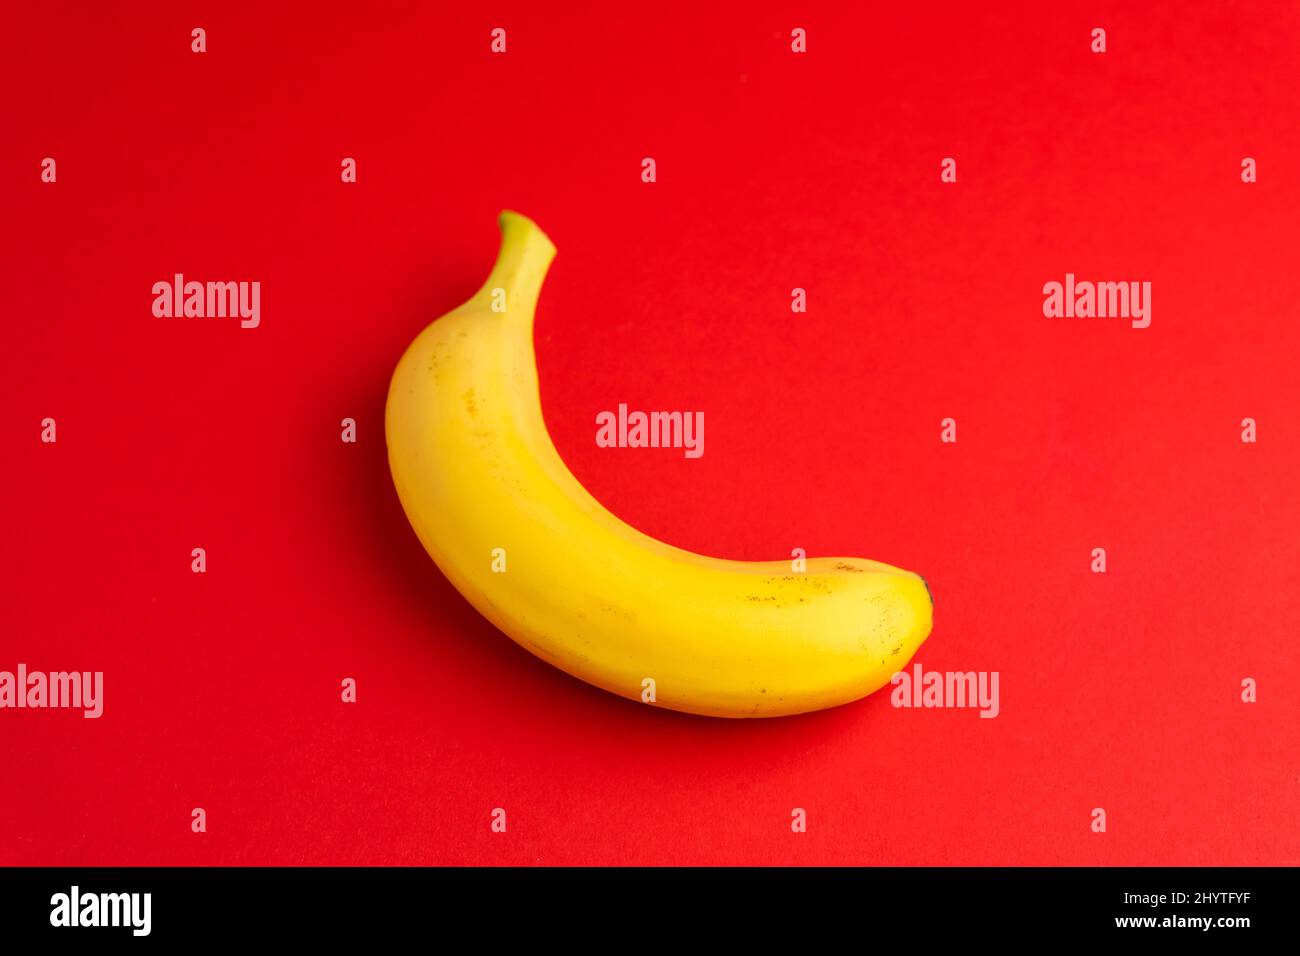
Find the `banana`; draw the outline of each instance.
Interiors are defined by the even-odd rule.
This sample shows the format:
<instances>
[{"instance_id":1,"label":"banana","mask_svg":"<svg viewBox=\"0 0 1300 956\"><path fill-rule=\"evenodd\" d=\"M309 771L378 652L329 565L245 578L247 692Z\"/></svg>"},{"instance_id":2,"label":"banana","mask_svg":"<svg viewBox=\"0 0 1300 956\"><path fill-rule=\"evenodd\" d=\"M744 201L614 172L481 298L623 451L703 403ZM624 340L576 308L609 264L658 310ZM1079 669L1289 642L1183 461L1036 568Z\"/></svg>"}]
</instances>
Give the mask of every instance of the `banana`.
<instances>
[{"instance_id":1,"label":"banana","mask_svg":"<svg viewBox=\"0 0 1300 956\"><path fill-rule=\"evenodd\" d=\"M489 621L530 652L572 675L620 696L694 714L728 717L768 717L808 712L849 702L876 691L907 663L932 628L932 599L920 575L859 558L812 558L797 572L789 561L745 562L701 556L666 544L631 528L591 497L565 466L550 438L542 416L533 342L534 309L556 248L535 223L509 210L499 217L502 238L497 262L482 289L463 305L429 325L413 340L394 370L387 401L385 428L391 476L405 513L422 544L448 579Z\"/></svg>"}]
</instances>

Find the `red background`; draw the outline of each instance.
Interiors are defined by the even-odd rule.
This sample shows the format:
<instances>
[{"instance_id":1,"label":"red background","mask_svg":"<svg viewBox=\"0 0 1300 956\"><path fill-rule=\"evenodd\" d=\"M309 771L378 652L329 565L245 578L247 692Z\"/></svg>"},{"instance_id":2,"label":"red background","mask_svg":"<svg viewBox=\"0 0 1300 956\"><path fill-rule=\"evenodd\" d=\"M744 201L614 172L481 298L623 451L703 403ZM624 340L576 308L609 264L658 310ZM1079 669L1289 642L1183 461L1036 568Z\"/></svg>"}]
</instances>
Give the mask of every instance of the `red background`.
<instances>
[{"instance_id":1,"label":"red background","mask_svg":"<svg viewBox=\"0 0 1300 956\"><path fill-rule=\"evenodd\" d=\"M829 6L672 4L584 13L500 2L474 12L433 4L269 4L10 4L2 39L5 288L0 413L3 465L0 668L104 670L105 716L32 710L0 712L0 864L806 863L871 864L1272 864L1300 862L1300 714L1296 662L1300 449L1295 221L1300 210L1299 11L1295 4L1125 4ZM593 494L634 525L683 547L733 558L780 558L791 550L874 557L924 573L937 596L935 631L916 657L927 669L1000 671L1002 715L892 709L886 692L833 711L776 721L726 722L657 711L589 688L528 655L482 620L441 577L404 521L387 473L381 418L388 375L409 339L476 289L493 261L501 207L534 216L561 250L541 300L537 334L544 412L561 454ZM596 448L593 414L619 404L706 412L706 453ZM172 276L263 282L262 325L152 317L150 286ZM1153 323L1042 317L1042 286L1070 270L1083 279L1152 281ZM489 54L491 27L508 29L508 54ZM791 27L807 28L809 53L790 53ZM341 157L357 158L359 183L340 183ZM1090 573L1091 548L1108 549L1109 573ZM58 419L58 444L39 443L44 416ZM1092 27L1108 29L1108 53L1089 52ZM958 159L958 183L939 182L942 157ZM1259 183L1240 182L1242 157L1258 159ZM340 442L342 417L358 419L358 444ZM58 183L39 182L42 157L57 158ZM191 548L207 548L208 573L190 573ZM809 313L790 313L794 286L808 289ZM192 27L208 30L208 53L190 53ZM938 441L945 416L958 420L958 444ZM1239 441L1245 416L1259 420L1258 444ZM808 833L791 833L791 808L808 810ZM1091 833L1091 808L1107 809L1108 833ZM658 160L658 183L639 181L644 156ZM1259 703L1239 701L1245 676L1258 680ZM508 809L508 833L488 831L496 806ZM208 833L191 833L191 808L207 810ZM339 702L346 676L358 679L358 703Z\"/></svg>"}]
</instances>

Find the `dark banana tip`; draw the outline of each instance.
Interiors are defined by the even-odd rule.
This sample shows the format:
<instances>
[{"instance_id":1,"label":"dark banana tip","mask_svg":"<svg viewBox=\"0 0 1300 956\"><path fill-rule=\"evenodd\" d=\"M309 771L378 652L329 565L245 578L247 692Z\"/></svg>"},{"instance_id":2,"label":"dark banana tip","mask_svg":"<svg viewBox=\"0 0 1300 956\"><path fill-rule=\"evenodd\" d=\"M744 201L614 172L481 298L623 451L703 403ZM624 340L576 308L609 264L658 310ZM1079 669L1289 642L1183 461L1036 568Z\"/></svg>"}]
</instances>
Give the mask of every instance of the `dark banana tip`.
<instances>
[{"instance_id":1,"label":"dark banana tip","mask_svg":"<svg viewBox=\"0 0 1300 956\"><path fill-rule=\"evenodd\" d=\"M924 576L918 575L921 579L924 585L933 610L934 602L933 593L929 586L927 581Z\"/></svg>"}]
</instances>

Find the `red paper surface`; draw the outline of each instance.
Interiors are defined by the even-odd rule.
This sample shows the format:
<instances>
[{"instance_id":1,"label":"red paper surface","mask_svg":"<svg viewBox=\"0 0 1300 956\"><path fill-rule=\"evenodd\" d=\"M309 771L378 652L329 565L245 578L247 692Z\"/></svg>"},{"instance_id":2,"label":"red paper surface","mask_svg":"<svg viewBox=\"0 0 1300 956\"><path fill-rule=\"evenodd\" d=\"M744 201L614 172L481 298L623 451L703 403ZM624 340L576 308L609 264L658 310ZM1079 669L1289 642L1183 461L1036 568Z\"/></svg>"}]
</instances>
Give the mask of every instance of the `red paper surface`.
<instances>
[{"instance_id":1,"label":"red paper surface","mask_svg":"<svg viewBox=\"0 0 1300 956\"><path fill-rule=\"evenodd\" d=\"M7 306L3 327L0 669L103 670L104 717L51 710L0 710L0 864L1280 864L1300 862L1297 425L1300 8L1293 3L924 5L659 4L615 13L536 4L15 5L0 36L5 102L0 171ZM495 631L443 580L406 523L389 480L381 425L388 375L410 338L479 287L496 253L496 213L507 206L535 218L561 250L541 299L536 338L545 416L560 453L595 496L635 526L682 547L722 556L861 555L922 572L936 595L935 630L916 658L926 669L999 672L1001 712L893 709L888 694L802 718L734 722L679 715L619 699L555 671ZM151 284L174 275L262 282L262 325L153 317ZM707 452L596 448L594 413L618 406L705 411ZM1153 322L1044 318L1042 286L1070 272L1082 279L1151 281ZM791 314L791 288L807 288L808 313ZM358 443L340 442L341 418L358 420ZM357 159L358 183L340 182L341 158ZM790 52L791 28L807 29L807 54ZM958 160L958 182L940 183L942 158ZM958 443L940 443L942 418L957 420ZM489 52L495 26L507 28L507 54ZM208 550L207 574L191 573L192 548ZM1241 182L1242 158L1258 160L1258 183ZM57 444L39 441L44 417L57 419ZM1092 28L1107 29L1107 53L1090 52ZM342 678L357 679L357 703L340 702ZM1258 420L1258 442L1241 442L1242 418ZM207 30L207 53L190 52L192 28ZM508 810L507 833L489 830L493 808ZM57 159L57 183L39 180L45 156ZM656 159L658 182L641 182L642 158ZM1094 547L1108 553L1106 574L1089 570ZM807 833L791 832L794 807L807 810Z\"/></svg>"}]
</instances>

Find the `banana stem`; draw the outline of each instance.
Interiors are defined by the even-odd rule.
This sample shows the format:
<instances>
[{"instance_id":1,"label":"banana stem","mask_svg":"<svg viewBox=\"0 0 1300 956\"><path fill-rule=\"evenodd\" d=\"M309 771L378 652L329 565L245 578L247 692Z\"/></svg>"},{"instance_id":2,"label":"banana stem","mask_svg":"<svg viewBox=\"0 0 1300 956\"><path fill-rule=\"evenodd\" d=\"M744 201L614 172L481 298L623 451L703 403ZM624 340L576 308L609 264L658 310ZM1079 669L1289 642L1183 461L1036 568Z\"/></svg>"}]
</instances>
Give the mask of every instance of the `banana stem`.
<instances>
[{"instance_id":1,"label":"banana stem","mask_svg":"<svg viewBox=\"0 0 1300 956\"><path fill-rule=\"evenodd\" d=\"M474 298L486 300L492 311L523 318L530 324L545 276L556 253L555 245L532 220L516 212L506 210L501 213L498 221L501 232L501 241L496 262L484 286Z\"/></svg>"}]
</instances>

